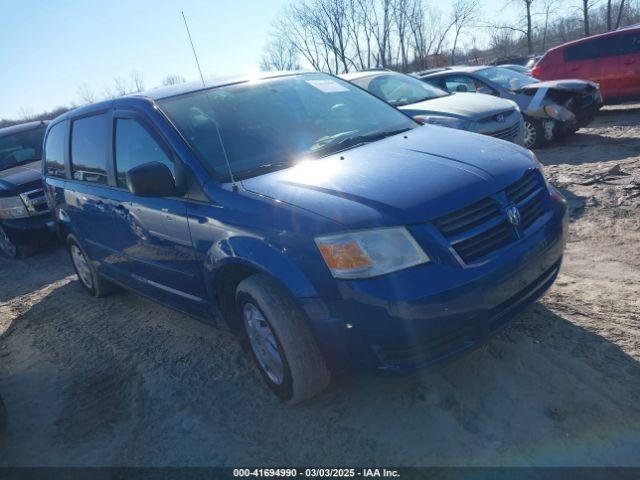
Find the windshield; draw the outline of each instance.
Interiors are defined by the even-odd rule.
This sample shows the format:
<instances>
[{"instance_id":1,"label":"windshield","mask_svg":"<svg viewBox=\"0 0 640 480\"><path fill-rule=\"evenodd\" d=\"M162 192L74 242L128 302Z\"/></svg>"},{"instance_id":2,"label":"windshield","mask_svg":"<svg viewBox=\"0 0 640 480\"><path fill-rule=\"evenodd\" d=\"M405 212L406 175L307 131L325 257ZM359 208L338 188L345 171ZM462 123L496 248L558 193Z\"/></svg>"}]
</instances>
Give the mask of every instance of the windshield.
<instances>
[{"instance_id":1,"label":"windshield","mask_svg":"<svg viewBox=\"0 0 640 480\"><path fill-rule=\"evenodd\" d=\"M198 155L222 181L230 181L225 160L225 152L235 178L240 179L292 165L303 158L321 157L330 153L418 126L413 120L381 101L344 81L322 74L305 74L258 81L248 82L170 98L159 101L162 107Z\"/></svg>"},{"instance_id":2,"label":"windshield","mask_svg":"<svg viewBox=\"0 0 640 480\"><path fill-rule=\"evenodd\" d=\"M431 99L449 95L449 93L436 87L410 76L394 74L382 74L355 79L351 82L367 90L378 97L397 107L412 104Z\"/></svg>"},{"instance_id":3,"label":"windshield","mask_svg":"<svg viewBox=\"0 0 640 480\"><path fill-rule=\"evenodd\" d=\"M516 91L527 85L538 82L538 80L524 74L506 68L498 67L492 67L476 71L478 75L496 83L502 86L502 87L511 91Z\"/></svg>"},{"instance_id":4,"label":"windshield","mask_svg":"<svg viewBox=\"0 0 640 480\"><path fill-rule=\"evenodd\" d=\"M46 128L46 125L38 128L7 135L0 137L0 171L14 167L21 164L27 163L41 159L43 139Z\"/></svg>"}]
</instances>

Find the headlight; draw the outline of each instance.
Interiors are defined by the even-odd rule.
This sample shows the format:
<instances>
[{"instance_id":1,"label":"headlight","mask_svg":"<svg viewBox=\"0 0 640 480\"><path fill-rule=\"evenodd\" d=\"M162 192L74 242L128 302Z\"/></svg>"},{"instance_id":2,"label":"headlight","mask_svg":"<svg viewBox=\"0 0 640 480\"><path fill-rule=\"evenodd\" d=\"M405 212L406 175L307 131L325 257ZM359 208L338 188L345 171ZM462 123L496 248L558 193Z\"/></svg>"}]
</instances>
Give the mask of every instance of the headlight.
<instances>
[{"instance_id":1,"label":"headlight","mask_svg":"<svg viewBox=\"0 0 640 480\"><path fill-rule=\"evenodd\" d=\"M575 115L571 111L564 107L557 105L551 104L553 105L548 105L544 107L544 111L552 118L561 121L572 121L575 119Z\"/></svg>"},{"instance_id":2,"label":"headlight","mask_svg":"<svg viewBox=\"0 0 640 480\"><path fill-rule=\"evenodd\" d=\"M459 119L451 117L431 115L421 115L419 116L423 123L428 123L457 129L466 130L469 128L470 123L466 121Z\"/></svg>"},{"instance_id":3,"label":"headlight","mask_svg":"<svg viewBox=\"0 0 640 480\"><path fill-rule=\"evenodd\" d=\"M25 206L20 197L17 196L15 197L0 198L0 219L11 219L24 218L30 216Z\"/></svg>"},{"instance_id":4,"label":"headlight","mask_svg":"<svg viewBox=\"0 0 640 480\"><path fill-rule=\"evenodd\" d=\"M550 184L547 179L544 173L544 168L540 161L537 158L537 157L533 151L528 151L530 152L532 161L534 165L539 171L542 176L546 186L549 189L551 185Z\"/></svg>"},{"instance_id":5,"label":"headlight","mask_svg":"<svg viewBox=\"0 0 640 480\"><path fill-rule=\"evenodd\" d=\"M405 227L394 227L350 232L341 234L317 237L315 241L326 264L335 278L350 279L372 277L404 269L431 261Z\"/></svg>"},{"instance_id":6,"label":"headlight","mask_svg":"<svg viewBox=\"0 0 640 480\"><path fill-rule=\"evenodd\" d=\"M513 106L516 111L520 112L520 109L518 105L515 101L508 99L503 99L507 102Z\"/></svg>"}]
</instances>

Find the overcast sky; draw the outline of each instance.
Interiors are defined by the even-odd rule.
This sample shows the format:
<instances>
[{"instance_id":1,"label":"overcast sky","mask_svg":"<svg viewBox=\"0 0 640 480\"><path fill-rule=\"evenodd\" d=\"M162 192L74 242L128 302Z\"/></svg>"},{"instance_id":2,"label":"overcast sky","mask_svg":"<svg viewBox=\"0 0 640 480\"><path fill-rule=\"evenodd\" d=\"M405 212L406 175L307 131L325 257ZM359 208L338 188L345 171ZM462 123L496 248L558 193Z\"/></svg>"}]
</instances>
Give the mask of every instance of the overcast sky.
<instances>
[{"instance_id":1,"label":"overcast sky","mask_svg":"<svg viewBox=\"0 0 640 480\"><path fill-rule=\"evenodd\" d=\"M127 78L133 70L143 73L147 88L158 85L167 74L179 74L190 80L196 78L197 72L179 11L184 10L190 24L191 31L205 76L241 73L257 69L271 23L288 0L2 0L0 8L0 118L17 118L25 111L39 112L79 100L78 87L85 83L100 96L114 77ZM511 19L515 14L513 7L503 10L506 0L482 0L484 21L501 15ZM447 14L451 0L438 0L435 4Z\"/></svg>"}]
</instances>

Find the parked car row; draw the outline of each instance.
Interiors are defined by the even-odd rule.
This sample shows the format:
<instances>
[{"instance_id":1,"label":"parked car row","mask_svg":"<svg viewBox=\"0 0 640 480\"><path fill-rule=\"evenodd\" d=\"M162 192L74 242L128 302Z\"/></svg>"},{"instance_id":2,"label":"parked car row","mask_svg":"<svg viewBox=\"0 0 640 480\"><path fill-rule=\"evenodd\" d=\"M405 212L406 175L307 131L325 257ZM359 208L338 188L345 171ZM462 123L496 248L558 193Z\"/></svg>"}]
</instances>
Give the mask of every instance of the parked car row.
<instances>
[{"instance_id":1,"label":"parked car row","mask_svg":"<svg viewBox=\"0 0 640 480\"><path fill-rule=\"evenodd\" d=\"M465 352L485 342L518 312L544 294L559 273L568 225L566 204L560 193L546 181L534 153L519 146L518 134L501 141L498 126L522 129L516 103L489 96L444 91L414 78L383 71L351 77L355 84L321 73L276 73L173 86L81 107L56 118L48 125L44 142L42 176L53 219L83 288L95 298L124 287L211 323L236 331L245 340L267 385L282 399L293 404L318 394L337 371L359 369L408 372ZM37 151L14 158L17 164L37 157ZM19 209L15 198L6 210Z\"/></svg>"},{"instance_id":2,"label":"parked car row","mask_svg":"<svg viewBox=\"0 0 640 480\"><path fill-rule=\"evenodd\" d=\"M523 144L528 148L541 147L555 138L571 133L589 124L603 103L597 83L581 80L562 80L541 82L529 76L504 67L481 67L448 67L421 72L417 75L421 80L450 92L472 92L496 96L516 103L524 118L524 133Z\"/></svg>"},{"instance_id":3,"label":"parked car row","mask_svg":"<svg viewBox=\"0 0 640 480\"><path fill-rule=\"evenodd\" d=\"M343 78L359 86L403 111L422 123L429 123L488 135L517 143L521 145L523 141L523 124L519 109L515 103L485 95L474 95L470 93L453 93L419 80L414 77L390 71L367 71L342 75Z\"/></svg>"}]
</instances>

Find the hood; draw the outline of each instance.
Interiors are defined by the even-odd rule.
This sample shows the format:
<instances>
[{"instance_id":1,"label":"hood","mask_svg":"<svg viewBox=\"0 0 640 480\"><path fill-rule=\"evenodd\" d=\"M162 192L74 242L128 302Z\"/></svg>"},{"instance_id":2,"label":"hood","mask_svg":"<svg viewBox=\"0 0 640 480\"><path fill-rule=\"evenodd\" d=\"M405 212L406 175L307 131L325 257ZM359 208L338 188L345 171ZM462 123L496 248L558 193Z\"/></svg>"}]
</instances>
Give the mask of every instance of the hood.
<instances>
[{"instance_id":1,"label":"hood","mask_svg":"<svg viewBox=\"0 0 640 480\"><path fill-rule=\"evenodd\" d=\"M410 115L427 114L438 114L468 120L474 121L503 112L513 110L513 105L503 99L488 95L472 93L455 93L450 95L400 107L401 110Z\"/></svg>"},{"instance_id":2,"label":"hood","mask_svg":"<svg viewBox=\"0 0 640 480\"><path fill-rule=\"evenodd\" d=\"M26 164L17 166L0 171L0 195L4 196L8 194L13 195L22 192L37 188L41 186L41 165L40 160Z\"/></svg>"},{"instance_id":3,"label":"hood","mask_svg":"<svg viewBox=\"0 0 640 480\"><path fill-rule=\"evenodd\" d=\"M581 92L598 88L598 84L590 81L577 79L566 79L562 80L557 80L543 81L527 85L518 90L518 91L523 93L536 91L542 88L553 89L576 92Z\"/></svg>"},{"instance_id":4,"label":"hood","mask_svg":"<svg viewBox=\"0 0 640 480\"><path fill-rule=\"evenodd\" d=\"M533 167L530 153L521 147L485 136L432 125L425 125L408 132L320 159L302 162L293 167L241 181L243 188L253 193L287 203L323 216L351 228L398 225L423 222L457 209L499 191L520 177L525 170Z\"/></svg>"}]
</instances>

